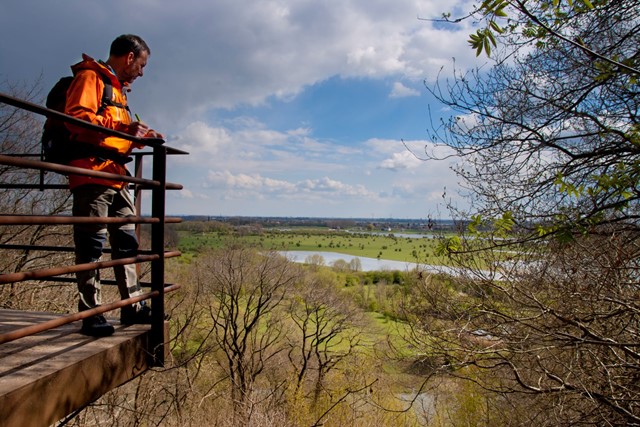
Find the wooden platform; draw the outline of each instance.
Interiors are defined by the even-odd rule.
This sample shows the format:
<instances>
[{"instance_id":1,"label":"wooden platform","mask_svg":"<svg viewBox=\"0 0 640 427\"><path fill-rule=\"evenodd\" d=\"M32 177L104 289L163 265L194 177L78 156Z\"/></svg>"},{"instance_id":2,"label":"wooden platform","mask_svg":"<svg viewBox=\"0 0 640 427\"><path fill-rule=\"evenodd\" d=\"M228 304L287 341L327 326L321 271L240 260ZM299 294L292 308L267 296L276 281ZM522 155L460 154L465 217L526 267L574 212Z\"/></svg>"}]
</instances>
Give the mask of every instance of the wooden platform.
<instances>
[{"instance_id":1,"label":"wooden platform","mask_svg":"<svg viewBox=\"0 0 640 427\"><path fill-rule=\"evenodd\" d=\"M0 426L48 426L64 418L69 414L95 400L110 390L123 384L148 369L147 352L147 338L150 327L145 325L124 326L113 320L116 331L113 336L99 339L88 337L79 333L81 322L76 322L33 336L0 345ZM6 332L52 319L58 315L52 314L5 310L0 310L0 333Z\"/></svg>"}]
</instances>

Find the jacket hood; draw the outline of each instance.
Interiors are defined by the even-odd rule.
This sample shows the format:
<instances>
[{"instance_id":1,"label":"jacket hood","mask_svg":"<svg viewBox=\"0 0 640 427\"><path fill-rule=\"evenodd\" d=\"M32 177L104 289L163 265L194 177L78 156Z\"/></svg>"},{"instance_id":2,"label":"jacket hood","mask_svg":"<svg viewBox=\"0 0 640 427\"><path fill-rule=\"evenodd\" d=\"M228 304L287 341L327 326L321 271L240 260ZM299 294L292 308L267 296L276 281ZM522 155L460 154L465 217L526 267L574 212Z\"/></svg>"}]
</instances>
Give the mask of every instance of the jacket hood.
<instances>
[{"instance_id":1,"label":"jacket hood","mask_svg":"<svg viewBox=\"0 0 640 427\"><path fill-rule=\"evenodd\" d=\"M82 54L83 60L80 62L71 66L71 69L74 76L79 72L83 70L92 70L110 79L113 86L119 88L123 88L128 86L127 82L124 85L119 81L114 73L103 63L95 60L87 54Z\"/></svg>"}]
</instances>

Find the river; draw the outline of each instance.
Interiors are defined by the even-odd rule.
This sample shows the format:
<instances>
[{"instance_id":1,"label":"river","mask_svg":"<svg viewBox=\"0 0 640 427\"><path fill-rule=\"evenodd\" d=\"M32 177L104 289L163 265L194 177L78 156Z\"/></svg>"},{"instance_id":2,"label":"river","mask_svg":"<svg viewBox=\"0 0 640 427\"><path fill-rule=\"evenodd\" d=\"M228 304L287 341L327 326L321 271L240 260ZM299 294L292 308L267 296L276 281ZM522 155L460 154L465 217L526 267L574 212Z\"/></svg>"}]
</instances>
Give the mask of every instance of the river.
<instances>
[{"instance_id":1,"label":"river","mask_svg":"<svg viewBox=\"0 0 640 427\"><path fill-rule=\"evenodd\" d=\"M309 256L316 255L322 256L327 266L331 266L335 261L342 260L348 263L356 257L360 260L362 271L387 271L392 270L409 271L418 268L418 267L424 271L433 272L440 272L450 274L455 274L456 270L449 267L390 260L362 257L339 253L331 252L307 251L281 251L280 253L293 262L304 263Z\"/></svg>"}]
</instances>

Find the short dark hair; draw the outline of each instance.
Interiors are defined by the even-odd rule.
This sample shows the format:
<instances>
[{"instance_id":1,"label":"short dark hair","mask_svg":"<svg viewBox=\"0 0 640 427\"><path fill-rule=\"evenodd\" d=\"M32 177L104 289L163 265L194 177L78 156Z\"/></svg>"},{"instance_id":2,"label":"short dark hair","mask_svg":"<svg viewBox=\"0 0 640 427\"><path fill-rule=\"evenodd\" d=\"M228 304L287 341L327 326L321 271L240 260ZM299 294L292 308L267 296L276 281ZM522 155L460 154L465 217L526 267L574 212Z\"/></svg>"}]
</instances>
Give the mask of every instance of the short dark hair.
<instances>
[{"instance_id":1,"label":"short dark hair","mask_svg":"<svg viewBox=\"0 0 640 427\"><path fill-rule=\"evenodd\" d=\"M126 55L130 52L134 53L135 57L137 57L145 50L150 56L150 49L144 40L140 36L129 34L118 36L112 43L110 49L110 55L113 56L118 57Z\"/></svg>"}]
</instances>

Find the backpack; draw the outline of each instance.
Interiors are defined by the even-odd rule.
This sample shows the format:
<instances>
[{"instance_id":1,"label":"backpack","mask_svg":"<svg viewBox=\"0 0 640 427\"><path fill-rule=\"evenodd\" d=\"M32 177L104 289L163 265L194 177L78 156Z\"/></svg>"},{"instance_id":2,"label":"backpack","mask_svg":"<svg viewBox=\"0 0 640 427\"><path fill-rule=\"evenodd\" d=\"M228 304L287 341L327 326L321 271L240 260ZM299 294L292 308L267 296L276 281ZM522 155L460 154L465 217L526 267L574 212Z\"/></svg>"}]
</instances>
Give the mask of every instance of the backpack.
<instances>
[{"instance_id":1,"label":"backpack","mask_svg":"<svg viewBox=\"0 0 640 427\"><path fill-rule=\"evenodd\" d=\"M106 149L100 148L91 144L85 144L73 140L73 147L69 146L71 139L71 134L62 120L50 116L45 122L41 139L41 157L43 161L61 164L67 164L72 160L96 155L114 160L119 160L123 157L116 153L105 153ZM68 76L61 78L53 87L47 96L45 107L64 113L66 102L66 95L74 77ZM100 107L96 113L100 114L109 106L116 106L129 109L123 105L112 100L113 86L107 77L103 76L104 88Z\"/></svg>"}]
</instances>

